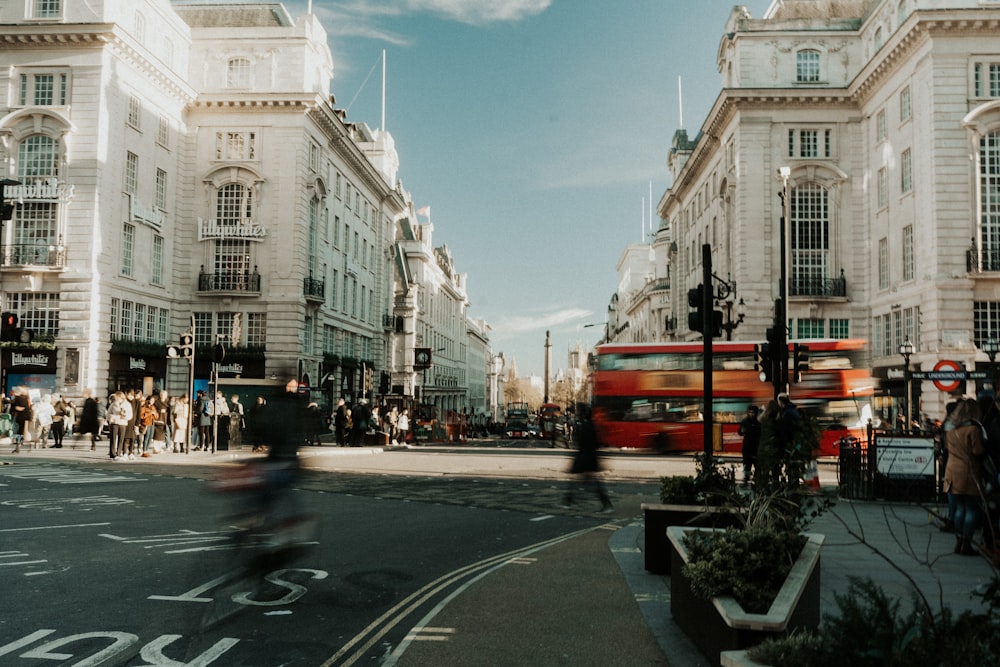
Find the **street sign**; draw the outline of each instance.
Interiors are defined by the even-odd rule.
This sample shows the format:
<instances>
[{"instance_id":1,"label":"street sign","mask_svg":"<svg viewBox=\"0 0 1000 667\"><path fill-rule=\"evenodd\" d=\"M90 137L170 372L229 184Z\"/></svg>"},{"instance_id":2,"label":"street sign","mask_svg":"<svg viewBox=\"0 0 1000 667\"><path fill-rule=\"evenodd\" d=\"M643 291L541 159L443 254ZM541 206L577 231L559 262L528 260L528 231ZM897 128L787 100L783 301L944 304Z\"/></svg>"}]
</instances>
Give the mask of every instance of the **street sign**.
<instances>
[{"instance_id":1,"label":"street sign","mask_svg":"<svg viewBox=\"0 0 1000 667\"><path fill-rule=\"evenodd\" d=\"M987 379L989 374L985 371L967 371L957 362L950 360L939 360L932 371L910 371L910 378L916 380L928 380L933 381L936 387L943 392L952 392L958 389L961 382L968 380Z\"/></svg>"}]
</instances>

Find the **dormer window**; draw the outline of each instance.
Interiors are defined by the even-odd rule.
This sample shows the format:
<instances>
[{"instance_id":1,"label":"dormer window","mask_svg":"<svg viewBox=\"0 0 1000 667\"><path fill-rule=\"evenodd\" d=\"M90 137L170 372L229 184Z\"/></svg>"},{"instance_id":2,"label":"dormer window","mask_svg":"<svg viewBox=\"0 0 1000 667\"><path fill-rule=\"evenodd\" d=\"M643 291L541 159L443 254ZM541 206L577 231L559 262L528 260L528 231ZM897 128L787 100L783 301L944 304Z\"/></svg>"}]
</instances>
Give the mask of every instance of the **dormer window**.
<instances>
[{"instance_id":1,"label":"dormer window","mask_svg":"<svg viewBox=\"0 0 1000 667\"><path fill-rule=\"evenodd\" d=\"M800 83L818 83L820 80L820 52L815 50L801 50L796 55L796 81Z\"/></svg>"}]
</instances>

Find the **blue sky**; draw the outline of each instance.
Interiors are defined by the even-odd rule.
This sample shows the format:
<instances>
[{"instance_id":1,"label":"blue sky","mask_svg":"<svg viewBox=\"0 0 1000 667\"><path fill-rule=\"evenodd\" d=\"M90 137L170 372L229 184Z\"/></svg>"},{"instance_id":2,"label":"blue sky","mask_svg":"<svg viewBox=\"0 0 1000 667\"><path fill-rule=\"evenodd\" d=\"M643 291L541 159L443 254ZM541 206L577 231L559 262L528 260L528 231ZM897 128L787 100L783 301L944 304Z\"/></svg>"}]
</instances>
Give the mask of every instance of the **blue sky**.
<instances>
[{"instance_id":1,"label":"blue sky","mask_svg":"<svg viewBox=\"0 0 1000 667\"><path fill-rule=\"evenodd\" d=\"M332 92L350 120L381 127L381 52L387 50L386 128L393 135L400 158L400 177L418 208L430 205L435 245L448 244L460 272L467 273L471 315L492 325L492 349L515 361L520 375L543 374L545 331L552 331L552 371L566 366L566 351L579 340L588 348L600 337L610 299L617 285L616 265L626 245L643 241L643 215L649 208L650 183L654 205L671 182L665 161L672 136L680 126L678 76L682 77L684 127L693 139L721 88L715 57L734 0L313 0L312 8L328 32L335 70ZM762 16L771 0L755 0L744 3L756 19ZM306 12L308 0L286 0L286 6L295 18Z\"/></svg>"}]
</instances>

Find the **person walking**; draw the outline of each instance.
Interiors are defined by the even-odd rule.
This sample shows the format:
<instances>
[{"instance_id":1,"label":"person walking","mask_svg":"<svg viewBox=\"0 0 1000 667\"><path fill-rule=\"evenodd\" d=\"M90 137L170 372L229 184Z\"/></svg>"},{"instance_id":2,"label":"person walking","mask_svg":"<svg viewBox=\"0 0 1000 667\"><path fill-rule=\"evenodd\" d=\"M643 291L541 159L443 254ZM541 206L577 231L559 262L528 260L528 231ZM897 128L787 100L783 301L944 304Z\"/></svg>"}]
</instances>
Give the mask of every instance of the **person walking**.
<instances>
[{"instance_id":1,"label":"person walking","mask_svg":"<svg viewBox=\"0 0 1000 667\"><path fill-rule=\"evenodd\" d=\"M231 401L229 409L230 418L229 425L229 444L231 449L239 449L242 445L242 435L245 424L245 419L244 408L237 393L231 396Z\"/></svg>"},{"instance_id":2,"label":"person walking","mask_svg":"<svg viewBox=\"0 0 1000 667\"><path fill-rule=\"evenodd\" d=\"M744 474L744 484L750 484L757 474L757 460L762 430L762 426L758 418L760 408L756 405L750 405L747 410L747 415L741 422L738 429L738 434L743 436L742 455Z\"/></svg>"},{"instance_id":3,"label":"person walking","mask_svg":"<svg viewBox=\"0 0 1000 667\"><path fill-rule=\"evenodd\" d=\"M582 478L584 487L591 486L601 504L600 513L610 513L614 509L605 486L598 476L601 470L599 450L600 446L595 428L591 419L591 407L586 404L578 404L577 409L577 419L576 438L577 450L570 469L571 475L577 475ZM563 507L568 508L572 507L574 503L575 480L570 480L565 496Z\"/></svg>"},{"instance_id":4,"label":"person walking","mask_svg":"<svg viewBox=\"0 0 1000 667\"><path fill-rule=\"evenodd\" d=\"M53 421L53 417L55 412L52 402L51 395L46 394L35 407L36 438L38 448L46 448L49 435Z\"/></svg>"},{"instance_id":5,"label":"person walking","mask_svg":"<svg viewBox=\"0 0 1000 667\"><path fill-rule=\"evenodd\" d=\"M134 422L131 403L127 400L124 392L118 390L111 397L107 411L107 418L111 431L109 442L109 455L112 460L119 461L126 460L126 435L129 422Z\"/></svg>"},{"instance_id":6,"label":"person walking","mask_svg":"<svg viewBox=\"0 0 1000 667\"><path fill-rule=\"evenodd\" d=\"M30 425L33 419L33 411L29 394L25 387L20 386L13 389L13 397L11 401L11 412L13 416L13 422L15 426L15 446L14 453L20 453L21 445L26 441L31 443Z\"/></svg>"},{"instance_id":7,"label":"person walking","mask_svg":"<svg viewBox=\"0 0 1000 667\"><path fill-rule=\"evenodd\" d=\"M99 416L98 402L92 395L92 391L88 389L84 391L84 402L81 411L81 416L78 433L83 434L90 434L91 440L91 451L96 451L96 442L99 438L101 427Z\"/></svg>"},{"instance_id":8,"label":"person walking","mask_svg":"<svg viewBox=\"0 0 1000 667\"><path fill-rule=\"evenodd\" d=\"M953 520L956 537L954 553L964 555L974 555L978 552L972 546L973 534L978 527L980 512L979 501L980 497L978 481L981 477L982 467L981 459L986 452L983 435L983 427L978 421L979 409L975 399L966 398L959 401L949 417L953 427L944 434L948 457L944 479L944 491L949 494L949 504L954 510Z\"/></svg>"}]
</instances>

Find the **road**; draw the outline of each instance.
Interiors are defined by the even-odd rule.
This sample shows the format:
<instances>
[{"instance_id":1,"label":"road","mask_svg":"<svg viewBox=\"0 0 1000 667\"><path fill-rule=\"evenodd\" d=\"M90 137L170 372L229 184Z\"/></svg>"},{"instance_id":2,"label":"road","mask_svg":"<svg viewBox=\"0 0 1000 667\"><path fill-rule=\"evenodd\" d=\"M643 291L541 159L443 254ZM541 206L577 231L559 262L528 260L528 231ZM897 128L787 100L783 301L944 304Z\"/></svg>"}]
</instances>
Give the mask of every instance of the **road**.
<instances>
[{"instance_id":1,"label":"road","mask_svg":"<svg viewBox=\"0 0 1000 667\"><path fill-rule=\"evenodd\" d=\"M0 573L8 613L0 621L0 665L209 665L367 665L399 644L426 613L486 570L598 527L604 520L585 506L570 511L556 508L565 488L565 455L542 453L465 452L481 462L464 464L462 453L446 451L384 452L322 448L304 452L311 469L297 491L307 506L323 518L318 547L292 568L274 573L271 586L242 601L242 611L214 628L201 628L205 606L219 604L218 579L228 571L233 555L226 537L230 509L220 496L206 492L205 480L216 465L230 461L227 455L175 458L171 464L152 461L114 463L85 451L83 461L52 458L50 451L33 458L4 457L0 480L3 486ZM637 498L655 492L656 485L645 478L611 483L618 497ZM467 477L465 469L494 467L503 474ZM518 471L533 468L544 472L528 479Z\"/></svg>"}]
</instances>

